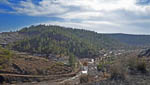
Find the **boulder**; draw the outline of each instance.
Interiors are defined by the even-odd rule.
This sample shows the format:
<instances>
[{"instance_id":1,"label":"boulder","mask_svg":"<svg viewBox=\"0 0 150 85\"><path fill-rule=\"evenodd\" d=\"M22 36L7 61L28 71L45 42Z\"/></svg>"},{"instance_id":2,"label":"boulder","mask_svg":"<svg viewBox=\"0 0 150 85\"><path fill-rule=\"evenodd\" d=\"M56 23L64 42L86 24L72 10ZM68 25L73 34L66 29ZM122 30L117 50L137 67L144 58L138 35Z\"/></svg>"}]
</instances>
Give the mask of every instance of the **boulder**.
<instances>
[{"instance_id":1,"label":"boulder","mask_svg":"<svg viewBox=\"0 0 150 85\"><path fill-rule=\"evenodd\" d=\"M144 50L139 53L138 57L150 57L150 48L145 50Z\"/></svg>"}]
</instances>

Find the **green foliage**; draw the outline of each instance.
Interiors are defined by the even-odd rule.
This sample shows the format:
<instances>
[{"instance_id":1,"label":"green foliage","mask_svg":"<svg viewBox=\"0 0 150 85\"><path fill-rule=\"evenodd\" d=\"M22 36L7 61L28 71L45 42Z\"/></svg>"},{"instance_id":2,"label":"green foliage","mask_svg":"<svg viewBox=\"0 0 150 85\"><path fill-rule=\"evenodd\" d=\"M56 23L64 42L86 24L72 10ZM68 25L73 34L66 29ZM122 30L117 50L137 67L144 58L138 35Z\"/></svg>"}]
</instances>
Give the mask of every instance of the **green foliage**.
<instances>
[{"instance_id":1,"label":"green foliage","mask_svg":"<svg viewBox=\"0 0 150 85\"><path fill-rule=\"evenodd\" d=\"M32 26L28 28L25 28L19 31L19 33L27 37L25 39L16 42L12 45L13 49L20 51L23 51L32 53L49 54L53 54L66 55L73 54L74 56L81 57L92 57L98 55L99 48L100 49L105 48L107 49L112 47L118 47L119 44L117 43L113 40L105 36L104 35L89 31L76 29L66 28L58 26L49 26L40 25L36 26Z\"/></svg>"},{"instance_id":2,"label":"green foliage","mask_svg":"<svg viewBox=\"0 0 150 85\"><path fill-rule=\"evenodd\" d=\"M105 70L107 66L111 65L113 62L109 61L104 61L106 62L100 62L97 66L97 70L100 71L104 71Z\"/></svg>"},{"instance_id":3,"label":"green foliage","mask_svg":"<svg viewBox=\"0 0 150 85\"><path fill-rule=\"evenodd\" d=\"M8 50L1 47L0 48L0 69L4 67L6 63L7 64L8 63L12 56L13 55L12 52L11 52Z\"/></svg>"},{"instance_id":4,"label":"green foliage","mask_svg":"<svg viewBox=\"0 0 150 85\"><path fill-rule=\"evenodd\" d=\"M112 37L112 38L117 40L121 42L132 46L132 47L135 46L140 46L144 47L142 46L147 47L148 46L149 48L150 42L149 44L150 40L149 36L150 37L149 35L136 35L122 34L105 34L108 36Z\"/></svg>"},{"instance_id":5,"label":"green foliage","mask_svg":"<svg viewBox=\"0 0 150 85\"><path fill-rule=\"evenodd\" d=\"M71 56L70 54L69 61L69 65L73 68L77 67L76 66L77 61L76 57L72 54Z\"/></svg>"},{"instance_id":6,"label":"green foliage","mask_svg":"<svg viewBox=\"0 0 150 85\"><path fill-rule=\"evenodd\" d=\"M103 64L101 63L100 62L97 66L98 71L101 71L103 67Z\"/></svg>"}]
</instances>

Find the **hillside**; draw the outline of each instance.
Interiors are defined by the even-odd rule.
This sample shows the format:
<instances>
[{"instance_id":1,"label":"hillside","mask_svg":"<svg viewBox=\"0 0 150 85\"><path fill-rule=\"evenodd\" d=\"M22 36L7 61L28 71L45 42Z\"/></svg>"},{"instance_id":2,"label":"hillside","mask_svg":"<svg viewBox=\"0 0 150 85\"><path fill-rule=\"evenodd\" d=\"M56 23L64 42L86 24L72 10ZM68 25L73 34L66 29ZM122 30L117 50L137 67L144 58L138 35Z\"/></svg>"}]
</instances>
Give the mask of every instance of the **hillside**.
<instances>
[{"instance_id":1,"label":"hillside","mask_svg":"<svg viewBox=\"0 0 150 85\"><path fill-rule=\"evenodd\" d=\"M149 46L150 44L150 35L137 35L123 34L104 34L106 35L121 42L124 43L129 44L127 45L138 46Z\"/></svg>"},{"instance_id":2,"label":"hillside","mask_svg":"<svg viewBox=\"0 0 150 85\"><path fill-rule=\"evenodd\" d=\"M40 54L53 54L63 56L68 56L72 55L80 57L92 57L98 55L100 49L117 49L123 47L123 45L117 41L106 36L102 34L99 34L95 32L91 31L76 29L68 28L57 26L51 26L40 25L36 26L32 26L28 28L24 28L17 32L18 35L22 37L20 38L14 42L13 41L13 45L11 42L11 47L15 50L23 52L35 53Z\"/></svg>"},{"instance_id":3,"label":"hillside","mask_svg":"<svg viewBox=\"0 0 150 85\"><path fill-rule=\"evenodd\" d=\"M4 44L5 43L6 44L17 41L18 40L24 39L22 38L24 37L17 32L3 32L5 33L0 33L0 44Z\"/></svg>"}]
</instances>

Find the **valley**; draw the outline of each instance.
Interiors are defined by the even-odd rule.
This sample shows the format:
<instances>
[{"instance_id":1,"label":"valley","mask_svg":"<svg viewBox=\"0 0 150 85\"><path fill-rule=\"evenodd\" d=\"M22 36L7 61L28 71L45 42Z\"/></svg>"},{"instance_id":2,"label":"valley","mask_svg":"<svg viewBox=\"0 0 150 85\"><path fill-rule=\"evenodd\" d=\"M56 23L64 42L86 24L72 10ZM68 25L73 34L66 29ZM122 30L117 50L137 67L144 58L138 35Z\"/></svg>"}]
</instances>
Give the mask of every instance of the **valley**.
<instances>
[{"instance_id":1,"label":"valley","mask_svg":"<svg viewBox=\"0 0 150 85\"><path fill-rule=\"evenodd\" d=\"M150 51L145 49L149 48L149 44L144 44L149 42L148 41L144 43L144 41L137 44L133 42L125 42L131 40L122 40L121 41L122 37L126 38L126 36L118 37L114 38L115 36L107 34L102 34L91 31L79 29L75 29L52 25L48 26L42 25L35 26L31 26L20 30L15 32L8 32L0 33L0 46L1 44L0 53L0 83L5 85L9 84L24 85L80 85L97 85L102 84L102 85L115 83L124 85L134 83L137 81L141 81L140 84L150 83L148 79L149 79L149 75L150 71L149 66L149 57ZM148 34L145 38L149 37ZM136 36L138 37L141 35Z\"/></svg>"},{"instance_id":2,"label":"valley","mask_svg":"<svg viewBox=\"0 0 150 85\"><path fill-rule=\"evenodd\" d=\"M150 85L150 0L0 0L0 85Z\"/></svg>"}]
</instances>

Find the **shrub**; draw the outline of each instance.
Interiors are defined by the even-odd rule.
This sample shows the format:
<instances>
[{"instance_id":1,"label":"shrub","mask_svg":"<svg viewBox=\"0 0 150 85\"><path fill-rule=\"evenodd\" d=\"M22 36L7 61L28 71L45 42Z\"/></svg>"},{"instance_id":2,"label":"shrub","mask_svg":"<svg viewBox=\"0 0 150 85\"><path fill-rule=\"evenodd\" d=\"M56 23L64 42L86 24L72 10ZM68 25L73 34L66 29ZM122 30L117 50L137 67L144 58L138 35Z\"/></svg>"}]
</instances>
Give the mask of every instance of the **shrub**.
<instances>
[{"instance_id":1,"label":"shrub","mask_svg":"<svg viewBox=\"0 0 150 85\"><path fill-rule=\"evenodd\" d=\"M141 58L137 58L136 56L132 57L128 57L127 61L127 65L129 69L131 72L129 73L136 73L137 72L146 73L147 71L146 66L147 68L146 64L147 65L145 60Z\"/></svg>"},{"instance_id":2,"label":"shrub","mask_svg":"<svg viewBox=\"0 0 150 85\"><path fill-rule=\"evenodd\" d=\"M130 70L136 70L137 62L138 61L137 57L131 56L133 57L128 57L126 63L127 61L127 65Z\"/></svg>"},{"instance_id":3,"label":"shrub","mask_svg":"<svg viewBox=\"0 0 150 85\"><path fill-rule=\"evenodd\" d=\"M1 68L6 67L6 64L9 63L10 60L13 55L11 51L8 50L1 47L0 48L0 69L3 69Z\"/></svg>"},{"instance_id":4,"label":"shrub","mask_svg":"<svg viewBox=\"0 0 150 85\"><path fill-rule=\"evenodd\" d=\"M114 64L110 67L111 79L114 80L125 80L126 78L126 74L127 76L126 71L126 70L120 62L118 62Z\"/></svg>"},{"instance_id":5,"label":"shrub","mask_svg":"<svg viewBox=\"0 0 150 85\"><path fill-rule=\"evenodd\" d=\"M97 70L100 71L102 70L103 66L102 62L101 64L100 62L97 66Z\"/></svg>"},{"instance_id":6,"label":"shrub","mask_svg":"<svg viewBox=\"0 0 150 85\"><path fill-rule=\"evenodd\" d=\"M147 71L146 67L146 63L143 59L139 59L137 63L136 69L142 73L146 73Z\"/></svg>"},{"instance_id":7,"label":"shrub","mask_svg":"<svg viewBox=\"0 0 150 85\"><path fill-rule=\"evenodd\" d=\"M72 68L75 69L76 59L76 58L72 53L69 57L69 63Z\"/></svg>"}]
</instances>

